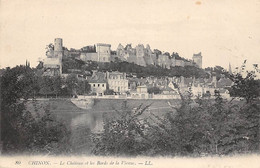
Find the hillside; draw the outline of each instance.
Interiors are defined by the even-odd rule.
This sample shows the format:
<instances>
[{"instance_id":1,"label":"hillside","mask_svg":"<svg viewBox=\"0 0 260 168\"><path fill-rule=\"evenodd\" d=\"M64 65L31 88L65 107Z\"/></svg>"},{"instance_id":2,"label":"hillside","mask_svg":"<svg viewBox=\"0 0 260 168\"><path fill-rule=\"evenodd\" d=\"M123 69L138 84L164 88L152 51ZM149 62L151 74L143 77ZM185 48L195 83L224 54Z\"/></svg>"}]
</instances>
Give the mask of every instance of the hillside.
<instances>
[{"instance_id":1,"label":"hillside","mask_svg":"<svg viewBox=\"0 0 260 168\"><path fill-rule=\"evenodd\" d=\"M195 76L197 78L204 78L208 77L208 74L202 69L198 68L194 66L186 66L182 67L178 66L169 68L171 69L166 69L159 66L151 65L146 66L146 67L124 61L119 61L104 63L100 63L92 61L90 61L86 63L80 60L69 58L67 59L63 59L63 73L71 73L72 71L86 75L94 70L103 71L101 72L110 71L115 71L124 72L128 74L133 74L137 76L138 77L147 77L149 76L162 77L166 76L171 77L178 76L191 77Z\"/></svg>"}]
</instances>

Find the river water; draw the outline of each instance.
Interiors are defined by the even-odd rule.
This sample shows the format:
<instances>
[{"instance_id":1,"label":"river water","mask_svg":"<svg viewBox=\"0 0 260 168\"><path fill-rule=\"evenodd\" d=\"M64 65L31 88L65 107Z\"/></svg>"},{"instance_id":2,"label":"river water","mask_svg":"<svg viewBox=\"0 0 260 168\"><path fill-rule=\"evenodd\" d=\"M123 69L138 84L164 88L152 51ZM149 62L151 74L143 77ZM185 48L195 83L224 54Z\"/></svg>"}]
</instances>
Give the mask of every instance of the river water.
<instances>
[{"instance_id":1,"label":"river water","mask_svg":"<svg viewBox=\"0 0 260 168\"><path fill-rule=\"evenodd\" d=\"M78 107L70 101L64 102L59 102L53 110L57 115L61 119L62 119L71 131L71 137L70 141L72 146L74 150L77 154L90 154L92 146L91 141L91 133L99 133L103 131L103 121L106 117L113 118L117 113L116 111L120 112L123 106L129 109L133 109L141 105L143 108L150 105L148 109L142 114L142 118L146 118L152 115L150 114L152 113L158 116L161 116L167 112L172 111L171 106L170 108L169 103L172 104L176 103L176 101L158 100L147 100L149 101L141 100L93 100L91 104L88 108L83 109Z\"/></svg>"}]
</instances>

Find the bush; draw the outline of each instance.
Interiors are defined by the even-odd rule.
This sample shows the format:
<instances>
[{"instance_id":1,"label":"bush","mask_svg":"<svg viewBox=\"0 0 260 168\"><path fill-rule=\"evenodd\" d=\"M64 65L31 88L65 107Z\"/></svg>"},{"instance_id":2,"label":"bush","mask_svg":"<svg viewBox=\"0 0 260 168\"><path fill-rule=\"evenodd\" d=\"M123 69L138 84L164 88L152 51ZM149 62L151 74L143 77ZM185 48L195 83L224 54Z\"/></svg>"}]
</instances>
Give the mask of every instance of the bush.
<instances>
[{"instance_id":1,"label":"bush","mask_svg":"<svg viewBox=\"0 0 260 168\"><path fill-rule=\"evenodd\" d=\"M104 93L104 95L113 95L115 93L114 90L110 89L106 89Z\"/></svg>"},{"instance_id":2,"label":"bush","mask_svg":"<svg viewBox=\"0 0 260 168\"><path fill-rule=\"evenodd\" d=\"M160 94L162 91L161 92L160 88L156 87L151 87L153 88L148 88L148 93L151 94Z\"/></svg>"},{"instance_id":3,"label":"bush","mask_svg":"<svg viewBox=\"0 0 260 168\"><path fill-rule=\"evenodd\" d=\"M95 145L92 151L94 155L107 155L128 156L134 156L138 155L143 154L143 152L147 150L149 146L143 138L144 134L145 125L142 120L138 118L148 107L144 107L140 106L136 109L132 110L127 107L125 102L122 108L122 111L117 111L117 116L109 116L114 118L112 119L108 117L105 121L104 128L104 132L100 134L93 135L93 141Z\"/></svg>"},{"instance_id":4,"label":"bush","mask_svg":"<svg viewBox=\"0 0 260 168\"><path fill-rule=\"evenodd\" d=\"M244 98L246 99L247 103L248 103L253 100L259 97L260 95L260 80L255 80L254 77L255 77L252 73L248 73L246 77L244 79L241 74L232 75L231 78L233 80L234 84L231 88L230 91L231 96L239 97Z\"/></svg>"}]
</instances>

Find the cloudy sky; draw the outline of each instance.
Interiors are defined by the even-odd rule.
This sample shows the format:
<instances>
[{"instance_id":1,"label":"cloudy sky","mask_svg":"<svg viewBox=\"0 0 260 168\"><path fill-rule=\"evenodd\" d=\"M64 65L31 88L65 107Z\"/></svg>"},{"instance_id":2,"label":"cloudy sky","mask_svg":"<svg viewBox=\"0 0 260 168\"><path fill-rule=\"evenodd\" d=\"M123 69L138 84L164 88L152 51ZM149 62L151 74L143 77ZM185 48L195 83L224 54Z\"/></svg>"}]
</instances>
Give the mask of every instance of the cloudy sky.
<instances>
[{"instance_id":1,"label":"cloudy sky","mask_svg":"<svg viewBox=\"0 0 260 168\"><path fill-rule=\"evenodd\" d=\"M158 48L162 51L177 52L183 57L190 59L194 53L202 52L203 60L203 67L219 65L227 68L229 61L233 67L241 64L246 58L249 63L260 63L260 0L147 0L132 0L130 1L112 0L8 0L0 0L0 19L1 23L0 36L0 52L1 56L0 67L13 66L20 64L24 64L26 59L30 61L33 66L37 65L38 58L45 58L45 46L53 42L56 37L63 38L64 44L67 48L80 48L87 45L92 45L96 43L108 43L112 45L112 49L115 50L119 43L125 45L130 42L134 46L140 43L145 45L149 43L152 49Z\"/></svg>"}]
</instances>

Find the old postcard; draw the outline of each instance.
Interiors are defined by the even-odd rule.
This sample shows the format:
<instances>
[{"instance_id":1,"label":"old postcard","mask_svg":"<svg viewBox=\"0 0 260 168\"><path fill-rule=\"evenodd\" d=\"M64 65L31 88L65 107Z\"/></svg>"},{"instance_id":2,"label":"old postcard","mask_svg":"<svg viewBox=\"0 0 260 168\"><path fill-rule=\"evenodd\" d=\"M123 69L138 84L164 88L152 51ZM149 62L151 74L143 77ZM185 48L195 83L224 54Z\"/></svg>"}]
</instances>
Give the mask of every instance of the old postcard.
<instances>
[{"instance_id":1,"label":"old postcard","mask_svg":"<svg viewBox=\"0 0 260 168\"><path fill-rule=\"evenodd\" d=\"M112 0L108 1L74 0L0 0L0 70L1 148L0 166L5 168L18 167L32 168L39 167L122 167L227 168L260 168L260 68L260 0L218 0L136 0L126 1Z\"/></svg>"}]
</instances>

